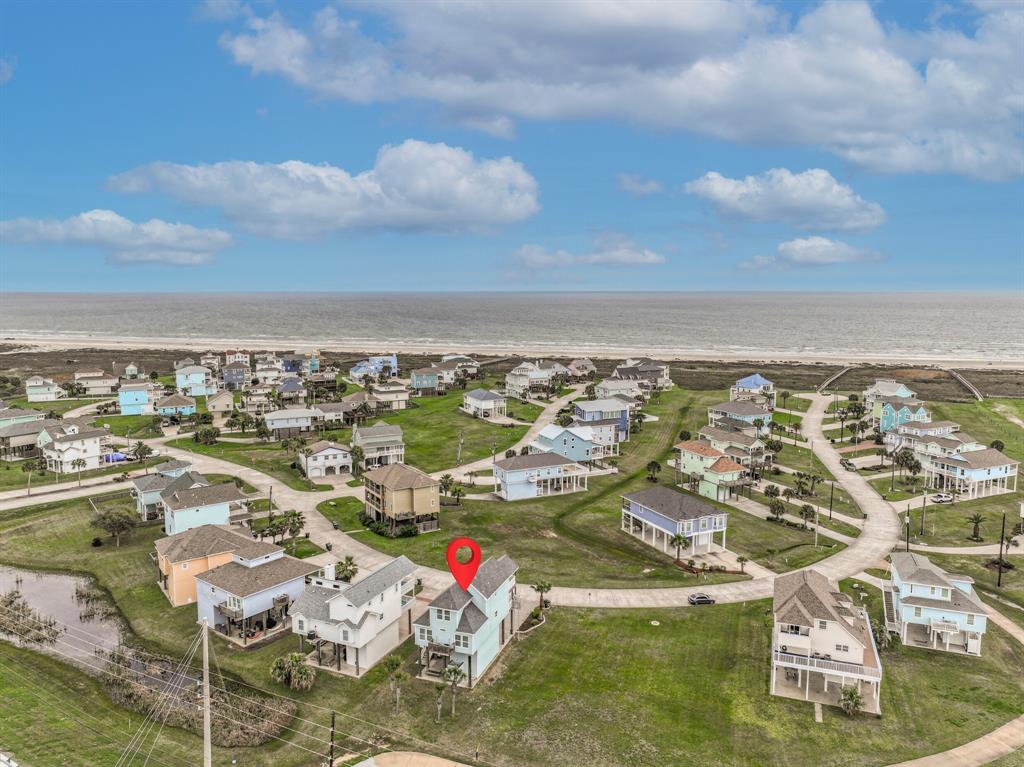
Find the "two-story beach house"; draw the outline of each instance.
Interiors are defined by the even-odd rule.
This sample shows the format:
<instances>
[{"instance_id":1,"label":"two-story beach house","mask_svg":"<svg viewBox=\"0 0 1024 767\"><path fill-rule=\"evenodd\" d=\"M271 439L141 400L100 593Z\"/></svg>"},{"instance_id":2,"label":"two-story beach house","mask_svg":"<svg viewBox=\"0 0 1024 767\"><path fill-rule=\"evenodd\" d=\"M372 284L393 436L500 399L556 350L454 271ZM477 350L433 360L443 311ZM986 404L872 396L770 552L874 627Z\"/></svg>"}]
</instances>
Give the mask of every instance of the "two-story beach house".
<instances>
[{"instance_id":1,"label":"two-story beach house","mask_svg":"<svg viewBox=\"0 0 1024 767\"><path fill-rule=\"evenodd\" d=\"M987 626L987 612L973 590L974 579L969 576L948 573L932 563L927 557L913 552L892 552L891 582L883 583L883 605L887 631L898 634L904 644L976 655L981 655L981 642Z\"/></svg>"},{"instance_id":2,"label":"two-story beach house","mask_svg":"<svg viewBox=\"0 0 1024 767\"><path fill-rule=\"evenodd\" d=\"M235 408L234 394L229 390L221 390L216 394L209 396L206 401L206 407L207 411L215 416L228 416Z\"/></svg>"},{"instance_id":3,"label":"two-story beach house","mask_svg":"<svg viewBox=\"0 0 1024 767\"><path fill-rule=\"evenodd\" d=\"M932 456L924 468L925 486L953 493L966 499L978 498L1001 493L1016 491L1020 462L991 447L939 456Z\"/></svg>"},{"instance_id":4,"label":"two-story beach house","mask_svg":"<svg viewBox=\"0 0 1024 767\"><path fill-rule=\"evenodd\" d=\"M520 399L527 399L531 394L546 392L552 381L552 370L539 367L536 363L523 360L505 375L505 391L507 395Z\"/></svg>"},{"instance_id":5,"label":"two-story beach house","mask_svg":"<svg viewBox=\"0 0 1024 767\"><path fill-rule=\"evenodd\" d=\"M352 435L352 448L359 447L363 450L362 468L367 469L399 463L404 463L405 446L401 426L388 424L382 421L369 426L354 425Z\"/></svg>"},{"instance_id":6,"label":"two-story beach house","mask_svg":"<svg viewBox=\"0 0 1024 767\"><path fill-rule=\"evenodd\" d=\"M377 380L383 375L389 378L399 377L399 364L396 354L372 356L355 364L349 371L349 379L357 383L362 383L367 380Z\"/></svg>"},{"instance_id":7,"label":"two-story beach house","mask_svg":"<svg viewBox=\"0 0 1024 767\"><path fill-rule=\"evenodd\" d=\"M279 402L286 406L305 403L307 395L307 390L302 380L294 375L289 375L278 382L275 389Z\"/></svg>"},{"instance_id":8,"label":"two-story beach house","mask_svg":"<svg viewBox=\"0 0 1024 767\"><path fill-rule=\"evenodd\" d=\"M225 352L225 364L242 363L248 368L251 364L251 356L249 352L244 350L229 350Z\"/></svg>"},{"instance_id":9,"label":"two-story beach house","mask_svg":"<svg viewBox=\"0 0 1024 767\"><path fill-rule=\"evenodd\" d=\"M465 590L455 583L435 598L424 613L414 621L414 642L420 649L420 663L423 677L441 679L446 668L452 665L460 667L465 675L463 686L473 687L483 676L501 651L515 634L516 584L517 563L506 555L496 558L490 558L481 564L472 582Z\"/></svg>"},{"instance_id":10,"label":"two-story beach house","mask_svg":"<svg viewBox=\"0 0 1024 767\"><path fill-rule=\"evenodd\" d=\"M410 394L409 389L402 383L396 380L389 380L384 382L372 383L368 385L368 391L377 401L377 412L404 410L409 406Z\"/></svg>"},{"instance_id":11,"label":"two-story beach house","mask_svg":"<svg viewBox=\"0 0 1024 767\"><path fill-rule=\"evenodd\" d=\"M770 464L773 459L773 454L767 450L766 443L758 436L731 429L723 429L712 426L704 426L699 431L699 437L737 462L755 472Z\"/></svg>"},{"instance_id":12,"label":"two-story beach house","mask_svg":"<svg viewBox=\"0 0 1024 767\"><path fill-rule=\"evenodd\" d=\"M247 514L244 505L248 499L236 486L233 482L214 484L196 485L189 474L182 475L189 478L188 486L177 487L173 482L160 492L158 516L164 518L164 534L171 535L206 524L223 525L246 518Z\"/></svg>"},{"instance_id":13,"label":"two-story beach house","mask_svg":"<svg viewBox=\"0 0 1024 767\"><path fill-rule=\"evenodd\" d=\"M44 420L46 417L44 413L38 410L7 407L0 407L0 428L21 424Z\"/></svg>"},{"instance_id":14,"label":"two-story beach house","mask_svg":"<svg viewBox=\"0 0 1024 767\"><path fill-rule=\"evenodd\" d=\"M431 396L443 393L446 389L443 379L442 371L435 367L425 367L416 369L411 372L410 385L411 393L416 396Z\"/></svg>"},{"instance_id":15,"label":"two-story beach house","mask_svg":"<svg viewBox=\"0 0 1024 767\"><path fill-rule=\"evenodd\" d=\"M612 377L624 380L633 380L638 382L644 389L649 391L670 389L673 385L670 375L669 364L648 358L632 358L626 360L614 370Z\"/></svg>"},{"instance_id":16,"label":"two-story beach house","mask_svg":"<svg viewBox=\"0 0 1024 767\"><path fill-rule=\"evenodd\" d=\"M305 434L315 430L320 427L324 414L319 410L307 408L294 408L290 409L276 410L265 413L263 417L267 427L273 433L275 440Z\"/></svg>"},{"instance_id":17,"label":"two-story beach house","mask_svg":"<svg viewBox=\"0 0 1024 767\"><path fill-rule=\"evenodd\" d=\"M588 476L586 468L573 460L554 453L531 453L512 457L495 462L493 467L494 491L501 499L511 501L586 491Z\"/></svg>"},{"instance_id":18,"label":"two-story beach house","mask_svg":"<svg viewBox=\"0 0 1024 767\"><path fill-rule=\"evenodd\" d=\"M530 453L554 453L579 463L587 463L600 460L610 456L618 455L618 443L607 446L598 442L594 430L588 426L572 426L564 427L557 424L549 424L542 429L529 447Z\"/></svg>"},{"instance_id":19,"label":"two-story beach house","mask_svg":"<svg viewBox=\"0 0 1024 767\"><path fill-rule=\"evenodd\" d=\"M220 371L221 379L224 388L230 391L234 391L242 389L248 385L251 379L251 372L248 364L238 361L233 361L222 367Z\"/></svg>"},{"instance_id":20,"label":"two-story beach house","mask_svg":"<svg viewBox=\"0 0 1024 767\"><path fill-rule=\"evenodd\" d=\"M772 410L776 405L776 392L774 383L759 373L755 373L736 381L730 390L730 401L749 401Z\"/></svg>"},{"instance_id":21,"label":"two-story beach house","mask_svg":"<svg viewBox=\"0 0 1024 767\"><path fill-rule=\"evenodd\" d=\"M693 491L705 497L718 501L727 501L742 493L742 488L751 483L747 468L705 440L691 440L675 444L677 467L685 476L684 483Z\"/></svg>"},{"instance_id":22,"label":"two-story beach house","mask_svg":"<svg viewBox=\"0 0 1024 767\"><path fill-rule=\"evenodd\" d=\"M930 421L930 414L922 401L912 398L890 397L879 397L874 402L872 409L872 418L879 431L884 434L904 424L914 422L922 423Z\"/></svg>"},{"instance_id":23,"label":"two-story beach house","mask_svg":"<svg viewBox=\"0 0 1024 767\"><path fill-rule=\"evenodd\" d=\"M628 404L616 398L579 400L573 403L575 421L585 426L615 425L615 442L625 442L629 440L630 426L630 408Z\"/></svg>"},{"instance_id":24,"label":"two-story beach house","mask_svg":"<svg viewBox=\"0 0 1024 767\"><path fill-rule=\"evenodd\" d=\"M597 399L611 399L620 396L625 396L634 399L643 399L646 395L645 391L637 380L627 379L607 378L595 384L595 393Z\"/></svg>"},{"instance_id":25,"label":"two-story beach house","mask_svg":"<svg viewBox=\"0 0 1024 767\"><path fill-rule=\"evenodd\" d=\"M473 416L486 419L506 416L507 410L507 400L504 394L493 391L479 388L466 392L463 396L463 403L460 409Z\"/></svg>"},{"instance_id":26,"label":"two-story beach house","mask_svg":"<svg viewBox=\"0 0 1024 767\"><path fill-rule=\"evenodd\" d=\"M596 366L592 360L588 358L578 358L572 360L567 366L570 377L576 381L581 381L592 378L596 373Z\"/></svg>"},{"instance_id":27,"label":"two-story beach house","mask_svg":"<svg viewBox=\"0 0 1024 767\"><path fill-rule=\"evenodd\" d=\"M872 409L874 404L877 399L885 397L894 397L907 399L916 397L916 392L912 390L904 384L893 379L877 379L873 384L863 391L863 401L869 413Z\"/></svg>"},{"instance_id":28,"label":"two-story beach house","mask_svg":"<svg viewBox=\"0 0 1024 767\"><path fill-rule=\"evenodd\" d=\"M122 384L119 389L118 394L119 410L122 415L152 415L154 411L154 402L162 388L148 382Z\"/></svg>"},{"instance_id":29,"label":"two-story beach house","mask_svg":"<svg viewBox=\"0 0 1024 767\"><path fill-rule=\"evenodd\" d=\"M38 433L36 444L41 455L46 462L47 470L57 473L70 473L101 468L104 454L109 451L110 432L103 428L93 428L74 421L64 420L42 430Z\"/></svg>"},{"instance_id":30,"label":"two-story beach house","mask_svg":"<svg viewBox=\"0 0 1024 767\"><path fill-rule=\"evenodd\" d=\"M37 444L39 433L45 429L60 427L61 421L40 418L19 423L13 423L0 427L0 460L13 461L36 457L40 454Z\"/></svg>"},{"instance_id":31,"label":"two-story beach house","mask_svg":"<svg viewBox=\"0 0 1024 767\"><path fill-rule=\"evenodd\" d=\"M716 404L708 408L708 417L709 425L715 427L729 426L731 422L741 422L751 428L753 432L762 437L769 436L773 413L763 406L751 401L730 401Z\"/></svg>"},{"instance_id":32,"label":"two-story beach house","mask_svg":"<svg viewBox=\"0 0 1024 767\"><path fill-rule=\"evenodd\" d=\"M403 525L414 525L420 533L439 530L440 483L420 470L401 463L394 463L376 468L363 475L365 491L365 513L375 521L386 524L394 535Z\"/></svg>"},{"instance_id":33,"label":"two-story beach house","mask_svg":"<svg viewBox=\"0 0 1024 767\"><path fill-rule=\"evenodd\" d=\"M668 554L674 554L675 549L671 542L676 535L683 535L689 542L687 549L691 555L725 550L728 521L728 513L692 495L680 492L664 486L658 485L622 495L621 530ZM714 541L717 533L721 533L721 544Z\"/></svg>"},{"instance_id":34,"label":"two-story beach house","mask_svg":"<svg viewBox=\"0 0 1024 767\"><path fill-rule=\"evenodd\" d=\"M932 458L965 452L984 449L985 445L976 440L968 434L959 430L959 424L952 421L931 421L927 422L908 422L886 433L883 440L889 453L896 453L906 449L912 451L923 467L928 465Z\"/></svg>"},{"instance_id":35,"label":"two-story beach house","mask_svg":"<svg viewBox=\"0 0 1024 767\"><path fill-rule=\"evenodd\" d=\"M119 383L117 376L105 373L102 369L86 369L77 371L74 375L75 383L81 386L86 396L110 396L117 390Z\"/></svg>"},{"instance_id":36,"label":"two-story beach house","mask_svg":"<svg viewBox=\"0 0 1024 767\"><path fill-rule=\"evenodd\" d=\"M400 556L354 583L337 580L335 564L325 565L322 571L310 577L303 593L293 604L290 612L292 632L313 643L315 649L309 656L317 665L353 676L359 677L399 646L403 638L401 629L404 617L408 621L411 632L411 610L415 600L415 564L404 556Z\"/></svg>"},{"instance_id":37,"label":"two-story beach house","mask_svg":"<svg viewBox=\"0 0 1024 767\"><path fill-rule=\"evenodd\" d=\"M867 612L855 603L824 575L812 568L777 576L774 583L771 675L770 694L838 706L843 686L857 686L864 698L863 710L877 714L880 710L880 691L882 668Z\"/></svg>"},{"instance_id":38,"label":"two-story beach house","mask_svg":"<svg viewBox=\"0 0 1024 767\"><path fill-rule=\"evenodd\" d=\"M211 395L217 393L218 387L216 378L210 368L198 365L186 365L175 370L176 387L180 392L193 397Z\"/></svg>"},{"instance_id":39,"label":"two-story beach house","mask_svg":"<svg viewBox=\"0 0 1024 767\"><path fill-rule=\"evenodd\" d=\"M33 376L26 379L25 383L26 399L30 402L49 402L58 400L66 397L66 391L51 379L40 376Z\"/></svg>"},{"instance_id":40,"label":"two-story beach house","mask_svg":"<svg viewBox=\"0 0 1024 767\"><path fill-rule=\"evenodd\" d=\"M148 521L159 519L164 511L160 502L162 493L205 486L210 484L202 474L192 471L192 464L186 461L172 460L160 464L154 468L153 472L131 479L131 494L136 502L137 510L142 521Z\"/></svg>"},{"instance_id":41,"label":"two-story beach house","mask_svg":"<svg viewBox=\"0 0 1024 767\"><path fill-rule=\"evenodd\" d=\"M299 462L304 474L311 479L340 474L351 473L352 467L351 453L348 445L341 444L326 440L320 440L308 446L309 455L303 450L299 455Z\"/></svg>"}]
</instances>

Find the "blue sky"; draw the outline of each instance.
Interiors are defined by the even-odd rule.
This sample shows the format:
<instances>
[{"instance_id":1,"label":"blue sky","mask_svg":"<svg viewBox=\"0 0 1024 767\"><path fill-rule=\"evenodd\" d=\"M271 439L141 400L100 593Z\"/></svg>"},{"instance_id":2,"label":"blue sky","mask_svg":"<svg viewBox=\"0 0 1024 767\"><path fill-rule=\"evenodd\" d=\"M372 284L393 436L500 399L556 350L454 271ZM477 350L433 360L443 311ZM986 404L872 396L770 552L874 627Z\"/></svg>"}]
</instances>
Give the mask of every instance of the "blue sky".
<instances>
[{"instance_id":1,"label":"blue sky","mask_svg":"<svg viewBox=\"0 0 1024 767\"><path fill-rule=\"evenodd\" d=\"M1020 126L1024 110L1024 11L1019 3L629 3L470 4L317 2L294 5L226 0L188 6L176 3L6 3L0 11L0 286L5 290L199 290L812 289L891 290L1020 289L1024 283L1024 193Z\"/></svg>"}]
</instances>

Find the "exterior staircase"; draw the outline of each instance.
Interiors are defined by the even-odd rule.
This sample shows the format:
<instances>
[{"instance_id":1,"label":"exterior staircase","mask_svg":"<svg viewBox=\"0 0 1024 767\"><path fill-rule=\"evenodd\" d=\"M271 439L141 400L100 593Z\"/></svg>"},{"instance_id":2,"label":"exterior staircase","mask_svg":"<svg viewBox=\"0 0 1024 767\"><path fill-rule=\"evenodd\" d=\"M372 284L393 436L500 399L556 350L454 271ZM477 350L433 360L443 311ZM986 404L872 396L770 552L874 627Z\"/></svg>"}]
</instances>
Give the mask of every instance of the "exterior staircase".
<instances>
[{"instance_id":1,"label":"exterior staircase","mask_svg":"<svg viewBox=\"0 0 1024 767\"><path fill-rule=\"evenodd\" d=\"M890 632L899 633L900 630L894 604L892 589L887 586L883 586L882 590L883 600L883 611L886 630Z\"/></svg>"}]
</instances>

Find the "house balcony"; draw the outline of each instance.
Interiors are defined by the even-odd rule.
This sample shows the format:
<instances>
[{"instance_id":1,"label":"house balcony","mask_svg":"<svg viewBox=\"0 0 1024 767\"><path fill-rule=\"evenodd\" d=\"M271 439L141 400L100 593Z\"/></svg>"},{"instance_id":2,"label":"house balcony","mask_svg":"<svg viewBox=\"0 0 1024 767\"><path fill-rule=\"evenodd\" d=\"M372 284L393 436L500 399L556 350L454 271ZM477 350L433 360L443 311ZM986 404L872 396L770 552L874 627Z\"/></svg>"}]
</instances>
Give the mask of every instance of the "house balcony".
<instances>
[{"instance_id":1,"label":"house balcony","mask_svg":"<svg viewBox=\"0 0 1024 767\"><path fill-rule=\"evenodd\" d=\"M217 605L217 608L220 613L230 620L239 621L245 618L242 607L232 607L226 601Z\"/></svg>"},{"instance_id":2,"label":"house balcony","mask_svg":"<svg viewBox=\"0 0 1024 767\"><path fill-rule=\"evenodd\" d=\"M776 646L783 652L789 652L793 650L805 650L809 651L811 647L811 640L809 634L793 633L789 633L781 629L777 634L776 639Z\"/></svg>"},{"instance_id":3,"label":"house balcony","mask_svg":"<svg viewBox=\"0 0 1024 767\"><path fill-rule=\"evenodd\" d=\"M773 649L773 664L795 669L808 670L835 676L846 676L865 679L871 681L880 680L882 675L881 668L823 658L785 652L778 649Z\"/></svg>"}]
</instances>

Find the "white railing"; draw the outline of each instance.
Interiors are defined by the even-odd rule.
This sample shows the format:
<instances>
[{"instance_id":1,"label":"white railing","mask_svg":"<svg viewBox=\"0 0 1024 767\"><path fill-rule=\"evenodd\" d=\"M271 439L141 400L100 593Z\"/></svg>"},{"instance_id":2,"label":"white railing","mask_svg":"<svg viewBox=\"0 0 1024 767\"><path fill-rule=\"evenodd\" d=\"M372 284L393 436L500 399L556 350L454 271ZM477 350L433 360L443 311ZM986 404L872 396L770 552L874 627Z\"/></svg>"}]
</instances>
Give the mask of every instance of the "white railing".
<instances>
[{"instance_id":1,"label":"white railing","mask_svg":"<svg viewBox=\"0 0 1024 767\"><path fill-rule=\"evenodd\" d=\"M858 664L836 661L783 652L775 650L772 657L775 662L787 665L812 669L820 671L877 678L881 678L881 669L870 667Z\"/></svg>"}]
</instances>

